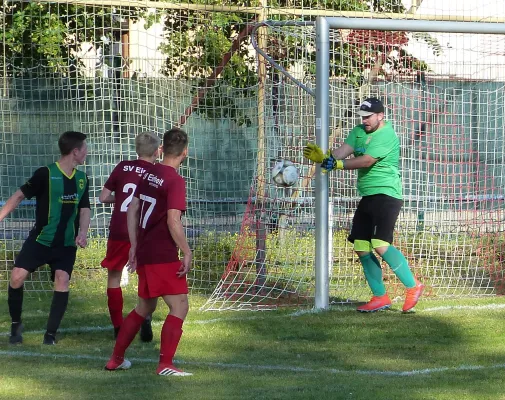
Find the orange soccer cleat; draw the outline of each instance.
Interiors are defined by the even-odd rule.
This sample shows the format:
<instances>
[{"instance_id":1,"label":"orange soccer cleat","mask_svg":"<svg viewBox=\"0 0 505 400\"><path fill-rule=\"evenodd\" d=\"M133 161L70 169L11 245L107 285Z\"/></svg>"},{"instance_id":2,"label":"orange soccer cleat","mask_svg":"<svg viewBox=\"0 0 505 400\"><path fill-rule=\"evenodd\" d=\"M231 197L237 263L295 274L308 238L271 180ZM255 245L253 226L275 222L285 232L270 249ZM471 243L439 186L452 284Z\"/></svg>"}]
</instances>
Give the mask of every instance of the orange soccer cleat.
<instances>
[{"instance_id":1,"label":"orange soccer cleat","mask_svg":"<svg viewBox=\"0 0 505 400\"><path fill-rule=\"evenodd\" d=\"M423 292L425 285L424 285L416 279L416 286L412 288L407 288L405 301L403 307L403 312L406 312L414 308Z\"/></svg>"},{"instance_id":2,"label":"orange soccer cleat","mask_svg":"<svg viewBox=\"0 0 505 400\"><path fill-rule=\"evenodd\" d=\"M375 312L380 310L384 310L390 308L391 304L391 300L387 294L386 294L382 296L373 296L369 302L357 308L357 311L362 312Z\"/></svg>"}]
</instances>

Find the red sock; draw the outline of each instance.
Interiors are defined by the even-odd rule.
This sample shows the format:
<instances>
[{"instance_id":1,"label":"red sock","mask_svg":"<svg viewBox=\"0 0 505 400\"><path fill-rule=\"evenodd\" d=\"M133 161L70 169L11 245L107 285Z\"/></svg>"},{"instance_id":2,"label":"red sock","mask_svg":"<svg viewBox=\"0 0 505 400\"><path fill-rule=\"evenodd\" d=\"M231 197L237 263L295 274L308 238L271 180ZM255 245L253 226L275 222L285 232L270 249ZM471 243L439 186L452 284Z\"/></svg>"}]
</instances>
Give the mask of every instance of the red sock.
<instances>
[{"instance_id":1,"label":"red sock","mask_svg":"<svg viewBox=\"0 0 505 400\"><path fill-rule=\"evenodd\" d=\"M179 318L172 315L168 315L166 319L162 328L161 334L160 355L160 365L173 365L173 358L175 354L181 337L183 332L182 330L183 320Z\"/></svg>"},{"instance_id":2,"label":"red sock","mask_svg":"<svg viewBox=\"0 0 505 400\"><path fill-rule=\"evenodd\" d=\"M109 312L112 324L115 328L120 327L123 321L123 299L122 290L119 286L118 288L107 288L108 306Z\"/></svg>"},{"instance_id":3,"label":"red sock","mask_svg":"<svg viewBox=\"0 0 505 400\"><path fill-rule=\"evenodd\" d=\"M139 315L134 308L128 315L124 320L119 331L114 348L113 356L120 359L124 358L125 351L129 346L135 337L139 330L145 318Z\"/></svg>"}]
</instances>

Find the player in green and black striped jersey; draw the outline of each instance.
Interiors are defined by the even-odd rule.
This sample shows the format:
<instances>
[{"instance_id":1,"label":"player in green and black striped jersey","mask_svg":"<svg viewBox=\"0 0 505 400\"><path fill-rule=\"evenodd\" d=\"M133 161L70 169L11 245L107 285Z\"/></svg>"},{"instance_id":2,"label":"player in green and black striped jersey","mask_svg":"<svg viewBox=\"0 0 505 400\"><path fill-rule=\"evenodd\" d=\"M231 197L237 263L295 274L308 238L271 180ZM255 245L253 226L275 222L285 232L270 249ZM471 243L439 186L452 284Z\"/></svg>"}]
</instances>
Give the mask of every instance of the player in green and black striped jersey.
<instances>
[{"instance_id":1,"label":"player in green and black striped jersey","mask_svg":"<svg viewBox=\"0 0 505 400\"><path fill-rule=\"evenodd\" d=\"M35 224L16 259L11 275L8 291L8 305L12 322L10 344L22 343L22 330L21 315L23 299L23 284L28 275L44 264L49 264L54 281L54 292L44 340L44 344L56 344L55 336L68 304L69 283L75 261L77 246L85 247L87 243L87 234L90 222L89 182L85 173L76 169L77 165L83 164L87 155L86 135L80 132L68 131L61 135L58 142L61 156L57 162L36 170L32 177L11 196L0 211L0 222L25 199L36 198L36 217Z\"/></svg>"}]
</instances>

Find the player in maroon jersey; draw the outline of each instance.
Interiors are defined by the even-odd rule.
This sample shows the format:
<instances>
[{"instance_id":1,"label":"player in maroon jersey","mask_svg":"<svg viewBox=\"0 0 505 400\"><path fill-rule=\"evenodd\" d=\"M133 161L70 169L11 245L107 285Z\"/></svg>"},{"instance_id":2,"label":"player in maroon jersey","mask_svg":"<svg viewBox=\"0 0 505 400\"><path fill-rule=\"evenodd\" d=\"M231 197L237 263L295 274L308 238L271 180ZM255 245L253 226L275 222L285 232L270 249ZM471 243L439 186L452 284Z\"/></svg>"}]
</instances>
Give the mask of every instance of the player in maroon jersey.
<instances>
[{"instance_id":1,"label":"player in maroon jersey","mask_svg":"<svg viewBox=\"0 0 505 400\"><path fill-rule=\"evenodd\" d=\"M101 265L108 270L107 291L108 305L110 316L114 329L114 337L116 338L120 327L123 321L123 299L122 290L120 285L122 272L128 261L130 246L127 224L127 210L133 198L138 182L146 171L150 169L160 153L160 140L155 133L146 132L138 135L135 140L136 152L138 156L137 160L122 161L116 166L105 183L98 200L103 203L113 203L114 207L110 222L106 256ZM140 337L143 342L150 342L153 338L150 315L145 321L142 327Z\"/></svg>"},{"instance_id":2,"label":"player in maroon jersey","mask_svg":"<svg viewBox=\"0 0 505 400\"><path fill-rule=\"evenodd\" d=\"M175 128L166 132L163 139L163 161L153 166L150 171L145 173L139 183L127 213L129 238L131 243L129 259L129 269L137 271L139 283L138 287L139 303L125 319L119 332L111 359L104 367L108 370L130 369L131 363L123 357L126 350L140 328L145 318L155 310L158 297L162 297L170 311L161 330L160 358L158 367L156 371L158 375L188 376L192 374L177 369L172 363L182 332L182 325L189 309L187 293L188 289L186 276L190 269L192 254L186 239L181 219L182 214L186 209L186 189L184 179L178 174L177 169L187 156L188 150L188 136L182 129ZM183 257L179 259L179 249Z\"/></svg>"}]
</instances>

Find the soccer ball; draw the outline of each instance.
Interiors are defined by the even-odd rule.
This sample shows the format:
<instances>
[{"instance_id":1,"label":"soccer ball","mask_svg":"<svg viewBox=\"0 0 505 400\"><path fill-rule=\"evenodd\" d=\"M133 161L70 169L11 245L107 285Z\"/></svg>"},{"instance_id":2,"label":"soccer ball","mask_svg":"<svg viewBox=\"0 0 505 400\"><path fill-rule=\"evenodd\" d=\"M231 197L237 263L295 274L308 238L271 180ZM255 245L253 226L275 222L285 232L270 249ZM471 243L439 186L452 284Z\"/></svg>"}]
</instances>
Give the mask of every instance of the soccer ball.
<instances>
[{"instance_id":1,"label":"soccer ball","mask_svg":"<svg viewBox=\"0 0 505 400\"><path fill-rule=\"evenodd\" d=\"M289 187L294 185L298 181L299 175L298 170L292 162L287 160L281 160L277 161L271 171L272 179L277 186L285 187Z\"/></svg>"}]
</instances>

